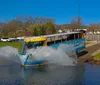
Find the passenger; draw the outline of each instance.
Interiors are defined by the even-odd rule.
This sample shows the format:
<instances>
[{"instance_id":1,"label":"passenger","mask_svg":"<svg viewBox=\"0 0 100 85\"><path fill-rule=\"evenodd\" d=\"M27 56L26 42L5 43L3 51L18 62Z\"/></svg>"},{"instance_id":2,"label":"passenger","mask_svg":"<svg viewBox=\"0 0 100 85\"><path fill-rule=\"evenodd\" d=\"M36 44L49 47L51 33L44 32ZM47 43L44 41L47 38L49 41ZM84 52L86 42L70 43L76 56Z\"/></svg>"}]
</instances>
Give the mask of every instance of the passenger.
<instances>
[{"instance_id":1,"label":"passenger","mask_svg":"<svg viewBox=\"0 0 100 85\"><path fill-rule=\"evenodd\" d=\"M35 59L32 54L28 55L30 56L30 61L36 60Z\"/></svg>"},{"instance_id":2,"label":"passenger","mask_svg":"<svg viewBox=\"0 0 100 85\"><path fill-rule=\"evenodd\" d=\"M27 45L28 49L31 49L32 47L32 43L28 43Z\"/></svg>"}]
</instances>

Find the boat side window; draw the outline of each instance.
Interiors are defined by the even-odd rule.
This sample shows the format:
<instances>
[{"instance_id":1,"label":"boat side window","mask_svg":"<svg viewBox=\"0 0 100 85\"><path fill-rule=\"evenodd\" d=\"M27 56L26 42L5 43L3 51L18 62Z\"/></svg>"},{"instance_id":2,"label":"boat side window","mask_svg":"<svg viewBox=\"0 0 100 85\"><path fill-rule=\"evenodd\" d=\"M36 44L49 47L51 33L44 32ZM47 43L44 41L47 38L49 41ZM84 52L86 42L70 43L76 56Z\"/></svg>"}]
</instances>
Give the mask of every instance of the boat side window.
<instances>
[{"instance_id":1,"label":"boat side window","mask_svg":"<svg viewBox=\"0 0 100 85\"><path fill-rule=\"evenodd\" d=\"M33 46L36 47L43 46L44 41L43 43L43 41L39 42L34 42Z\"/></svg>"},{"instance_id":2,"label":"boat side window","mask_svg":"<svg viewBox=\"0 0 100 85\"><path fill-rule=\"evenodd\" d=\"M75 33L75 39L79 39L82 38L82 34L81 33L77 33L76 35Z\"/></svg>"},{"instance_id":3,"label":"boat side window","mask_svg":"<svg viewBox=\"0 0 100 85\"><path fill-rule=\"evenodd\" d=\"M33 43L30 42L26 44L28 49L31 49L33 47Z\"/></svg>"},{"instance_id":4,"label":"boat side window","mask_svg":"<svg viewBox=\"0 0 100 85\"><path fill-rule=\"evenodd\" d=\"M66 36L63 36L62 39L62 41L66 41Z\"/></svg>"},{"instance_id":5,"label":"boat side window","mask_svg":"<svg viewBox=\"0 0 100 85\"><path fill-rule=\"evenodd\" d=\"M70 40L74 40L74 34L70 34L67 39L69 41Z\"/></svg>"},{"instance_id":6,"label":"boat side window","mask_svg":"<svg viewBox=\"0 0 100 85\"><path fill-rule=\"evenodd\" d=\"M57 40L54 42L58 43L61 43L61 40Z\"/></svg>"},{"instance_id":7,"label":"boat side window","mask_svg":"<svg viewBox=\"0 0 100 85\"><path fill-rule=\"evenodd\" d=\"M76 34L75 35L75 39L76 39L80 38L78 36L80 35Z\"/></svg>"},{"instance_id":8,"label":"boat side window","mask_svg":"<svg viewBox=\"0 0 100 85\"><path fill-rule=\"evenodd\" d=\"M28 49L35 48L40 47L38 46L43 46L44 41L43 43L43 41L39 42L31 42L27 43L27 45Z\"/></svg>"},{"instance_id":9,"label":"boat side window","mask_svg":"<svg viewBox=\"0 0 100 85\"><path fill-rule=\"evenodd\" d=\"M81 34L79 33L75 33L77 34L70 34L67 39L68 41L71 40L77 39L81 38Z\"/></svg>"},{"instance_id":10,"label":"boat side window","mask_svg":"<svg viewBox=\"0 0 100 85\"><path fill-rule=\"evenodd\" d=\"M67 41L72 40L78 39L82 37L81 33L77 33L75 34L71 34L63 36L59 36L59 37L55 39L57 40L51 40L47 42L47 44L48 46L54 44L55 43L59 43L63 42L67 40ZM54 41L55 41L55 42L54 43Z\"/></svg>"},{"instance_id":11,"label":"boat side window","mask_svg":"<svg viewBox=\"0 0 100 85\"><path fill-rule=\"evenodd\" d=\"M47 41L47 46L49 46L53 44L54 44L54 41L49 41L48 43ZM61 40L55 40L55 42L56 43L61 43Z\"/></svg>"},{"instance_id":12,"label":"boat side window","mask_svg":"<svg viewBox=\"0 0 100 85\"><path fill-rule=\"evenodd\" d=\"M49 41L48 43L47 41L47 46L49 46L55 43L53 42L55 41Z\"/></svg>"}]
</instances>

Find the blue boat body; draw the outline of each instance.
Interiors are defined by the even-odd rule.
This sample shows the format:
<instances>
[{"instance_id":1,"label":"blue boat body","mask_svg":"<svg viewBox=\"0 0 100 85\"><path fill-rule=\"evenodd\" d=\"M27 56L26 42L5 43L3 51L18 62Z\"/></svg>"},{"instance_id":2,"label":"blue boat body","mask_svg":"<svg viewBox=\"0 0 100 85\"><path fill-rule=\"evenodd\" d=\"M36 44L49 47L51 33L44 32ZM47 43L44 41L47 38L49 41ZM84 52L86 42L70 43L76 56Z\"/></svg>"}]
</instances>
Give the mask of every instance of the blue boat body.
<instances>
[{"instance_id":1,"label":"blue boat body","mask_svg":"<svg viewBox=\"0 0 100 85\"><path fill-rule=\"evenodd\" d=\"M53 47L58 48L60 44L64 44L69 45L67 44L72 44L77 52L85 48L86 48L86 39L84 38L80 38L82 39L78 39L67 41L65 41L61 43L52 44L50 47Z\"/></svg>"},{"instance_id":2,"label":"blue boat body","mask_svg":"<svg viewBox=\"0 0 100 85\"><path fill-rule=\"evenodd\" d=\"M25 66L30 66L44 64L46 62L48 61L42 60L32 60L31 58L32 56L25 53L24 54L24 49L23 51L24 47L25 43L24 42L22 51L18 56L20 59L22 65ZM60 44L66 44L66 45L70 44L74 45L76 52L77 52L85 48L86 48L86 39L85 38L81 38L81 39L72 40L68 41L65 41L61 43L57 43L50 45L50 47L57 48L58 48Z\"/></svg>"},{"instance_id":3,"label":"blue boat body","mask_svg":"<svg viewBox=\"0 0 100 85\"><path fill-rule=\"evenodd\" d=\"M29 62L31 61L29 61L24 64L26 65L38 65L43 64L47 61L43 60L37 60L35 61Z\"/></svg>"},{"instance_id":4,"label":"blue boat body","mask_svg":"<svg viewBox=\"0 0 100 85\"><path fill-rule=\"evenodd\" d=\"M42 60L37 60L33 59L35 60L32 59L32 55L29 55L24 52L25 46L26 44L23 40L23 44L21 53L19 53L18 58L19 56L22 66L30 66L37 65L46 64L44 63L48 61Z\"/></svg>"},{"instance_id":5,"label":"blue boat body","mask_svg":"<svg viewBox=\"0 0 100 85\"><path fill-rule=\"evenodd\" d=\"M33 66L37 65L46 64L47 61L43 60L32 60L31 57L33 57L27 54L19 54L18 56L20 59L22 66Z\"/></svg>"}]
</instances>

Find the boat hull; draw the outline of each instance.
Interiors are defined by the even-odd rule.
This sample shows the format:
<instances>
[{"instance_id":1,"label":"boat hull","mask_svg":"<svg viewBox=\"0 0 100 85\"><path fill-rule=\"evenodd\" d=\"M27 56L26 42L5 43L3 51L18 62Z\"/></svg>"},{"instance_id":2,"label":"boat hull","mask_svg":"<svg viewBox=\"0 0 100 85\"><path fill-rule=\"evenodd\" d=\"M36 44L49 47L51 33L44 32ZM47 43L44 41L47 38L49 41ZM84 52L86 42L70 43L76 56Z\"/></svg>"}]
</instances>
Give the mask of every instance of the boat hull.
<instances>
[{"instance_id":1,"label":"boat hull","mask_svg":"<svg viewBox=\"0 0 100 85\"><path fill-rule=\"evenodd\" d=\"M21 64L21 65L25 67L30 66L34 66L43 65L47 65L47 61L43 60L31 60L30 57L32 57L26 54L25 55L19 54L18 57L20 58Z\"/></svg>"},{"instance_id":2,"label":"boat hull","mask_svg":"<svg viewBox=\"0 0 100 85\"><path fill-rule=\"evenodd\" d=\"M47 65L47 62L43 60L36 60L34 61L25 63L23 66L26 67L36 66L43 65Z\"/></svg>"}]
</instances>

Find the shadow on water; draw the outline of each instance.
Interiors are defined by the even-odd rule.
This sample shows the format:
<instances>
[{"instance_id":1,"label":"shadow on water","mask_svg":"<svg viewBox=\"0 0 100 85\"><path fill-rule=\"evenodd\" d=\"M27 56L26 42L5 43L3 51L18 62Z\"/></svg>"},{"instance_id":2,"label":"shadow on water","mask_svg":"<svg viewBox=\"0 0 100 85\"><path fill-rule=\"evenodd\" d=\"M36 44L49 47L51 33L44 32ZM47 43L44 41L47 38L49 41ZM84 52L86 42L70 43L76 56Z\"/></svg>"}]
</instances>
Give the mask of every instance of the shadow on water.
<instances>
[{"instance_id":1,"label":"shadow on water","mask_svg":"<svg viewBox=\"0 0 100 85\"><path fill-rule=\"evenodd\" d=\"M87 51L82 51L76 54L78 55L76 56L80 57L87 54L89 52Z\"/></svg>"}]
</instances>

